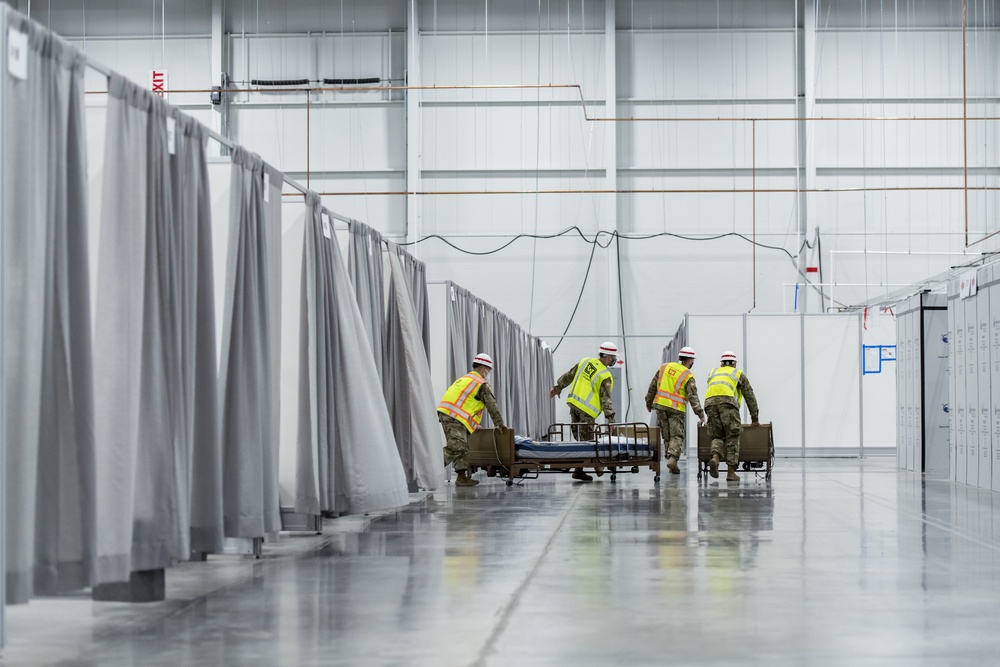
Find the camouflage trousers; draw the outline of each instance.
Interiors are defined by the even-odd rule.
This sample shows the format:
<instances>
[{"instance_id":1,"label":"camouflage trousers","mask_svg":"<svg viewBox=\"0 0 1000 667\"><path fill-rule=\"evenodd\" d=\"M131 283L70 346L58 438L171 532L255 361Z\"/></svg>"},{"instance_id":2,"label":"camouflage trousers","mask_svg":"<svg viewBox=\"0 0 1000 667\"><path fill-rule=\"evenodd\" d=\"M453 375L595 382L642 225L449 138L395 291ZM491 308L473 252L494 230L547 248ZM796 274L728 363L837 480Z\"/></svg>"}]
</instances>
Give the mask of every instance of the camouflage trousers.
<instances>
[{"instance_id":1,"label":"camouflage trousers","mask_svg":"<svg viewBox=\"0 0 1000 667\"><path fill-rule=\"evenodd\" d=\"M575 438L579 441L589 441L594 439L594 435L596 418L589 415L573 406L569 406L571 422L573 422L572 431Z\"/></svg>"},{"instance_id":2,"label":"camouflage trousers","mask_svg":"<svg viewBox=\"0 0 1000 667\"><path fill-rule=\"evenodd\" d=\"M468 437L469 432L464 424L449 416L439 413L439 420L443 429L446 440L444 451L444 465L452 464L456 472L468 469L469 452Z\"/></svg>"},{"instance_id":3,"label":"camouflage trousers","mask_svg":"<svg viewBox=\"0 0 1000 667\"><path fill-rule=\"evenodd\" d=\"M707 415L707 424L709 435L712 439L710 454L718 454L721 461L725 460L731 469L735 469L738 463L739 449L742 426L739 409L731 404L718 404L705 407Z\"/></svg>"},{"instance_id":4,"label":"camouflage trousers","mask_svg":"<svg viewBox=\"0 0 1000 667\"><path fill-rule=\"evenodd\" d=\"M686 426L686 413L656 407L657 413L657 422L659 426L661 437L666 446L667 457L673 457L679 460L685 444Z\"/></svg>"}]
</instances>

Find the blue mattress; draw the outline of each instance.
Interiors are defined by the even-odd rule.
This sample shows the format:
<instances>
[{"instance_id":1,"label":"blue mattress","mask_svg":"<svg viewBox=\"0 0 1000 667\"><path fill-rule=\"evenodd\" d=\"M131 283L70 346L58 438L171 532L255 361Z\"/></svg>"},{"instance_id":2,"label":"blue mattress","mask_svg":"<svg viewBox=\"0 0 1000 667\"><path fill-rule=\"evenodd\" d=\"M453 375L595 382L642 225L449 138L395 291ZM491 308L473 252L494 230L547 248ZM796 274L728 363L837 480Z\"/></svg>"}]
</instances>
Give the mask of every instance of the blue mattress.
<instances>
[{"instance_id":1,"label":"blue mattress","mask_svg":"<svg viewBox=\"0 0 1000 667\"><path fill-rule=\"evenodd\" d=\"M597 455L594 442L590 441L586 442L573 441L559 442L545 442L535 441L523 436L515 436L515 453L517 459L542 459L547 460L593 458ZM600 458L618 457L622 455L629 455L643 457L650 457L653 453L647 443L640 443L637 447L632 440L620 437L614 437L610 443L606 437L602 442L599 451Z\"/></svg>"}]
</instances>

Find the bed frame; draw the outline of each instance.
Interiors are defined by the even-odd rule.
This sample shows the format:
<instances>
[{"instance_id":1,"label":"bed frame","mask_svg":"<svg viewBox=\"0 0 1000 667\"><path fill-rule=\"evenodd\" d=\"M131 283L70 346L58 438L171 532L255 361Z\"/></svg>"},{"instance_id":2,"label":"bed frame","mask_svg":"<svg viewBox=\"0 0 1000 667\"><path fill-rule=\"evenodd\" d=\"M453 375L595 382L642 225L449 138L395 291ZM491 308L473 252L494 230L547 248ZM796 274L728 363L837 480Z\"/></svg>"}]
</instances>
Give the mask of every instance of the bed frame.
<instances>
[{"instance_id":1,"label":"bed frame","mask_svg":"<svg viewBox=\"0 0 1000 667\"><path fill-rule=\"evenodd\" d=\"M595 425L594 453L585 457L558 459L517 458L513 430L479 429L469 435L469 471L485 470L490 477L501 476L509 487L518 479L535 479L542 473L555 473L570 472L577 468L601 469L610 472L610 481L615 483L619 472L639 473L640 468L648 467L654 474L654 484L660 481L661 446L659 429L642 423ZM558 423L550 426L543 441L552 442L576 441L572 436L574 424ZM601 444L612 434L636 439L636 444ZM648 445L649 453L639 452L639 445Z\"/></svg>"},{"instance_id":2,"label":"bed frame","mask_svg":"<svg viewBox=\"0 0 1000 667\"><path fill-rule=\"evenodd\" d=\"M774 457L774 448L772 423L764 424L742 424L738 461L744 471L763 471L766 480L771 480ZM707 426L698 426L698 479L708 478L711 442Z\"/></svg>"}]
</instances>

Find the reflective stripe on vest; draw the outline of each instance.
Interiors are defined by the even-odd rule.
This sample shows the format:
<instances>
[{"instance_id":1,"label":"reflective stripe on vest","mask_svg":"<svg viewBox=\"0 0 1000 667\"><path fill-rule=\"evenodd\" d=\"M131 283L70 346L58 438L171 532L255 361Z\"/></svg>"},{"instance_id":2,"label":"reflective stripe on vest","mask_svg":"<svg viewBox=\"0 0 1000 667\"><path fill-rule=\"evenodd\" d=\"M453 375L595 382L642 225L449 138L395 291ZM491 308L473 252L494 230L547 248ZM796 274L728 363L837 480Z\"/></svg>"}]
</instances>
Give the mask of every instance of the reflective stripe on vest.
<instances>
[{"instance_id":1,"label":"reflective stripe on vest","mask_svg":"<svg viewBox=\"0 0 1000 667\"><path fill-rule=\"evenodd\" d=\"M567 398L567 404L575 407L592 417L597 417L601 412L601 406L599 393L601 386L605 380L611 380L612 388L614 380L609 370L596 358L584 358L578 365L570 393Z\"/></svg>"},{"instance_id":2,"label":"reflective stripe on vest","mask_svg":"<svg viewBox=\"0 0 1000 667\"><path fill-rule=\"evenodd\" d=\"M657 390L655 404L661 407L671 408L685 413L688 402L687 398L686 385L692 376L690 369L678 362L671 362L661 365L659 373L660 379Z\"/></svg>"},{"instance_id":3,"label":"reflective stripe on vest","mask_svg":"<svg viewBox=\"0 0 1000 667\"><path fill-rule=\"evenodd\" d=\"M479 389L485 382L485 378L473 371L455 381L446 392L438 407L438 411L452 417L465 425L470 433L479 428L485 403L476 398Z\"/></svg>"},{"instance_id":4,"label":"reflective stripe on vest","mask_svg":"<svg viewBox=\"0 0 1000 667\"><path fill-rule=\"evenodd\" d=\"M742 394L738 387L742 372L734 367L724 367L726 366L712 369L709 376L705 394L706 399L717 396L721 396L735 398L737 407L741 404Z\"/></svg>"}]
</instances>

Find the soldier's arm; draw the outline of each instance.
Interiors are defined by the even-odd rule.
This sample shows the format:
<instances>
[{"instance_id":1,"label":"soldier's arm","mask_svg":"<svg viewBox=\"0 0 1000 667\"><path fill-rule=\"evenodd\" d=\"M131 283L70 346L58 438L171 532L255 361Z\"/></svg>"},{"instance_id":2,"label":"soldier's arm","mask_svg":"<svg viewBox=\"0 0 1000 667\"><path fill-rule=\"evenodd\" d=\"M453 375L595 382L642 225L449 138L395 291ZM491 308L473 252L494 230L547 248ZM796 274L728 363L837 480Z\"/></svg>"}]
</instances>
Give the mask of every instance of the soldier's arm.
<instances>
[{"instance_id":1,"label":"soldier's arm","mask_svg":"<svg viewBox=\"0 0 1000 667\"><path fill-rule=\"evenodd\" d=\"M751 385L746 375L744 373L739 380L740 390L746 402L751 417L751 421L755 423L759 421L759 412L758 403Z\"/></svg>"},{"instance_id":2,"label":"soldier's arm","mask_svg":"<svg viewBox=\"0 0 1000 667\"><path fill-rule=\"evenodd\" d=\"M650 383L645 399L646 406L648 411L652 410L659 383L659 371L654 375Z\"/></svg>"},{"instance_id":3,"label":"soldier's arm","mask_svg":"<svg viewBox=\"0 0 1000 667\"><path fill-rule=\"evenodd\" d=\"M501 429L505 428L503 419L498 407L495 396L492 389L488 383L483 383L480 389L478 396L484 403L487 410L496 428Z\"/></svg>"},{"instance_id":4,"label":"soldier's arm","mask_svg":"<svg viewBox=\"0 0 1000 667\"><path fill-rule=\"evenodd\" d=\"M611 397L611 387L612 383L611 379L606 379L601 385L599 393L601 405L608 423L614 423L616 415Z\"/></svg>"},{"instance_id":5,"label":"soldier's arm","mask_svg":"<svg viewBox=\"0 0 1000 667\"><path fill-rule=\"evenodd\" d=\"M692 375L691 379L688 382L686 387L688 402L692 409L700 418L704 419L706 418L706 414L701 404L694 376Z\"/></svg>"},{"instance_id":6,"label":"soldier's arm","mask_svg":"<svg viewBox=\"0 0 1000 667\"><path fill-rule=\"evenodd\" d=\"M558 378L553 388L555 395L559 394L563 389L571 384L576 374L577 370L579 364L575 365L568 371Z\"/></svg>"}]
</instances>

